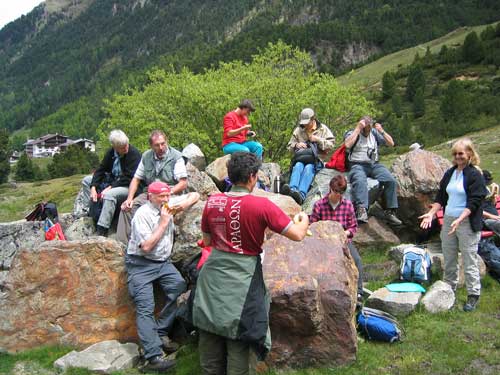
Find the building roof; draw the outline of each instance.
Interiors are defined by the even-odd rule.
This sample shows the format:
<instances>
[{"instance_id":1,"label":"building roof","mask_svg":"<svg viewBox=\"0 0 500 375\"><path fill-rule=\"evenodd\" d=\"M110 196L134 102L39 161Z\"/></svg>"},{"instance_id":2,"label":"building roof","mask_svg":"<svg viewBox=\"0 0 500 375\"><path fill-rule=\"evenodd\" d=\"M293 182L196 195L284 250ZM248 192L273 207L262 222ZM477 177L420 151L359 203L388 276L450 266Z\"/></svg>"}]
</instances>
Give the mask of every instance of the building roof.
<instances>
[{"instance_id":1,"label":"building roof","mask_svg":"<svg viewBox=\"0 0 500 375\"><path fill-rule=\"evenodd\" d=\"M60 134L56 133L54 134L48 134L41 137L35 139L29 140L25 143L22 145L32 145L40 143L57 136L68 139L70 137Z\"/></svg>"}]
</instances>

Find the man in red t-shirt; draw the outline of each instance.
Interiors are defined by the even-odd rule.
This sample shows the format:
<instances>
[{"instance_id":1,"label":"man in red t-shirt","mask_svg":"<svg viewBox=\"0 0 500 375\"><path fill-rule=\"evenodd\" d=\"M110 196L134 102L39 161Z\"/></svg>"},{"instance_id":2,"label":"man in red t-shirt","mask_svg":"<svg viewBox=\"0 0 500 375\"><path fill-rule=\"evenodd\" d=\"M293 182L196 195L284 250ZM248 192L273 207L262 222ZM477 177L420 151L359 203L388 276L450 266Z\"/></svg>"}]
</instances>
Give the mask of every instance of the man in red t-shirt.
<instances>
[{"instance_id":1,"label":"man in red t-shirt","mask_svg":"<svg viewBox=\"0 0 500 375\"><path fill-rule=\"evenodd\" d=\"M230 192L210 196L206 204L202 217L203 244L212 246L212 252L203 266L198 277L193 308L193 322L199 329L199 343L200 361L203 374L248 374L250 351L251 347L261 359L269 349L267 338L268 330L269 297L263 279L260 254L266 227L294 241L300 241L305 237L309 222L306 213L297 214L293 221L278 207L265 197L259 197L250 194L257 182L257 173L262 162L252 153L233 153L228 164L228 175L233 184Z\"/></svg>"},{"instance_id":2,"label":"man in red t-shirt","mask_svg":"<svg viewBox=\"0 0 500 375\"><path fill-rule=\"evenodd\" d=\"M248 130L252 127L248 122L248 115L255 110L251 101L247 99L243 99L237 108L233 111L229 112L224 116L223 122L224 132L223 130L222 146L224 154L231 154L237 152L250 152L255 154L260 159L262 159L263 147L259 142L253 141L247 141L247 136L255 137L256 133Z\"/></svg>"}]
</instances>

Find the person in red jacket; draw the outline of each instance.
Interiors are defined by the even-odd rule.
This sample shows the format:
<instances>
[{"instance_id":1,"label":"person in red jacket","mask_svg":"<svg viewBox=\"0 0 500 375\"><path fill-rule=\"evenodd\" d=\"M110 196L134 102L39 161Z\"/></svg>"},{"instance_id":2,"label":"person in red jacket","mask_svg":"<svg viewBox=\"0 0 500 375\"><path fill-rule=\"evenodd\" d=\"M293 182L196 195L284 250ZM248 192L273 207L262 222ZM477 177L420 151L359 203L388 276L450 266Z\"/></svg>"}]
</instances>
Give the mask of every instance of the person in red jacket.
<instances>
[{"instance_id":1,"label":"person in red jacket","mask_svg":"<svg viewBox=\"0 0 500 375\"><path fill-rule=\"evenodd\" d=\"M224 117L223 122L224 131L223 129L222 147L224 154L231 154L237 152L250 152L255 154L260 159L262 159L263 147L259 142L253 141L248 141L246 137L255 137L256 133L250 130L252 125L248 123L248 117L250 113L256 111L252 103L249 99L243 99L235 110L227 113Z\"/></svg>"}]
</instances>

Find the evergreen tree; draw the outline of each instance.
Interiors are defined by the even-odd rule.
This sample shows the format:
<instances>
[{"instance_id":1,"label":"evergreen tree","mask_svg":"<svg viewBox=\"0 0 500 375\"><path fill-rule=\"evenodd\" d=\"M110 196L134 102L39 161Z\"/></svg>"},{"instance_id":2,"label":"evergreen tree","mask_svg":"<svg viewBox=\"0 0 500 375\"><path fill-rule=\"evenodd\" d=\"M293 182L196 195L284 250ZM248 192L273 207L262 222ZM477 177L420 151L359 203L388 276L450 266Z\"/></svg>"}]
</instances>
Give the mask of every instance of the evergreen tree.
<instances>
[{"instance_id":1,"label":"evergreen tree","mask_svg":"<svg viewBox=\"0 0 500 375\"><path fill-rule=\"evenodd\" d=\"M23 153L18 161L16 165L16 171L15 176L17 181L34 181L36 178L36 169L32 161L25 152Z\"/></svg>"},{"instance_id":2,"label":"evergreen tree","mask_svg":"<svg viewBox=\"0 0 500 375\"><path fill-rule=\"evenodd\" d=\"M440 107L440 111L442 115L445 122L456 121L462 119L468 115L470 108L470 101L467 95L464 85L460 82L456 80L452 80L447 87L444 92L441 102Z\"/></svg>"},{"instance_id":3,"label":"evergreen tree","mask_svg":"<svg viewBox=\"0 0 500 375\"><path fill-rule=\"evenodd\" d=\"M396 82L394 74L388 71L386 71L383 76L382 79L382 90L383 100L386 100L392 98L395 92Z\"/></svg>"},{"instance_id":4,"label":"evergreen tree","mask_svg":"<svg viewBox=\"0 0 500 375\"><path fill-rule=\"evenodd\" d=\"M485 55L484 47L482 43L478 37L476 32L470 32L466 37L462 49L462 56L465 61L472 64L476 64L481 62L484 59Z\"/></svg>"},{"instance_id":5,"label":"evergreen tree","mask_svg":"<svg viewBox=\"0 0 500 375\"><path fill-rule=\"evenodd\" d=\"M483 31L480 36L481 36L481 40L484 41L491 40L495 38L495 29L492 27L494 26L489 25Z\"/></svg>"},{"instance_id":6,"label":"evergreen tree","mask_svg":"<svg viewBox=\"0 0 500 375\"><path fill-rule=\"evenodd\" d=\"M394 95L392 98L391 102L392 110L397 117L400 118L401 118L403 114L402 105L402 100L400 96L398 95Z\"/></svg>"},{"instance_id":7,"label":"evergreen tree","mask_svg":"<svg viewBox=\"0 0 500 375\"><path fill-rule=\"evenodd\" d=\"M422 117L425 113L425 109L426 109L425 105L424 94L424 90L420 87L416 92L414 97L413 100L413 109L414 117L417 118Z\"/></svg>"},{"instance_id":8,"label":"evergreen tree","mask_svg":"<svg viewBox=\"0 0 500 375\"><path fill-rule=\"evenodd\" d=\"M10 146L8 133L6 129L0 129L0 184L8 181L8 176L10 172L10 165L9 161L11 150Z\"/></svg>"},{"instance_id":9,"label":"evergreen tree","mask_svg":"<svg viewBox=\"0 0 500 375\"><path fill-rule=\"evenodd\" d=\"M52 178L64 177L79 174L89 174L98 165L99 161L97 155L94 153L77 145L73 145L68 147L64 153L54 155L51 163L47 167L48 172Z\"/></svg>"},{"instance_id":10,"label":"evergreen tree","mask_svg":"<svg viewBox=\"0 0 500 375\"><path fill-rule=\"evenodd\" d=\"M406 96L409 101L413 101L413 99L418 89L421 88L423 91L425 88L425 78L424 73L422 67L418 64L412 64L410 67L408 76L407 81L406 92Z\"/></svg>"}]
</instances>

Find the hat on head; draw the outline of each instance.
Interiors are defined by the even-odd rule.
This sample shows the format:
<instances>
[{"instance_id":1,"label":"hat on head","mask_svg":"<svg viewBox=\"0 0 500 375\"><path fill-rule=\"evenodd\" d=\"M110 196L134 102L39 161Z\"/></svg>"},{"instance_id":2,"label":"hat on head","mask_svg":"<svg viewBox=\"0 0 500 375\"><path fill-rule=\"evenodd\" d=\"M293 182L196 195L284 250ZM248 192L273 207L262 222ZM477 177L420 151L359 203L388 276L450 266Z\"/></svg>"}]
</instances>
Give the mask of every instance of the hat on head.
<instances>
[{"instance_id":1,"label":"hat on head","mask_svg":"<svg viewBox=\"0 0 500 375\"><path fill-rule=\"evenodd\" d=\"M252 101L248 99L242 99L238 107L241 109L242 108L248 108L250 112L254 112L255 110L255 106L254 108Z\"/></svg>"},{"instance_id":2,"label":"hat on head","mask_svg":"<svg viewBox=\"0 0 500 375\"><path fill-rule=\"evenodd\" d=\"M148 193L157 194L166 193L170 193L171 190L169 185L163 182L159 181L155 181L148 186Z\"/></svg>"},{"instance_id":3,"label":"hat on head","mask_svg":"<svg viewBox=\"0 0 500 375\"><path fill-rule=\"evenodd\" d=\"M314 110L310 108L306 108L302 110L299 117L299 124L302 125L307 125L315 115Z\"/></svg>"},{"instance_id":4,"label":"hat on head","mask_svg":"<svg viewBox=\"0 0 500 375\"><path fill-rule=\"evenodd\" d=\"M483 170L483 175L486 185L488 185L492 183L493 181L492 175L491 175L490 171L486 170Z\"/></svg>"}]
</instances>

